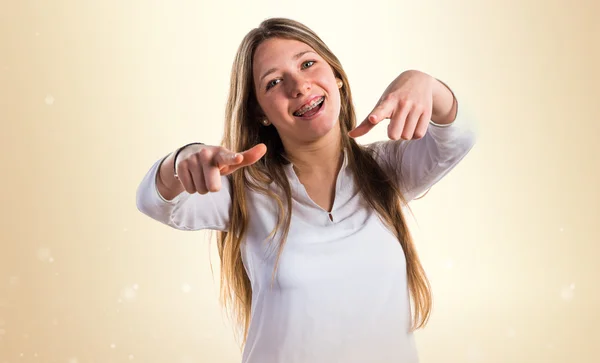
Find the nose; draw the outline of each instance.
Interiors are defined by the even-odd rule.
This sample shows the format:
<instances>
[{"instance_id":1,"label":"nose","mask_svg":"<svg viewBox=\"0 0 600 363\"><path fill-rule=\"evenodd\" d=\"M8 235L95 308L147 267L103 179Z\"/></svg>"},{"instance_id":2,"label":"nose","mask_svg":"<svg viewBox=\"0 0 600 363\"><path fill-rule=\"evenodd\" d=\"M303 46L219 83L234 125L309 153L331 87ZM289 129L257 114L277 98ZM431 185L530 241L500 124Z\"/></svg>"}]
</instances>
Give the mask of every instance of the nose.
<instances>
[{"instance_id":1,"label":"nose","mask_svg":"<svg viewBox=\"0 0 600 363\"><path fill-rule=\"evenodd\" d=\"M292 98L297 98L307 94L310 91L311 87L310 81L307 78L300 74L296 74L294 75L290 75L288 85L289 88L288 92Z\"/></svg>"}]
</instances>

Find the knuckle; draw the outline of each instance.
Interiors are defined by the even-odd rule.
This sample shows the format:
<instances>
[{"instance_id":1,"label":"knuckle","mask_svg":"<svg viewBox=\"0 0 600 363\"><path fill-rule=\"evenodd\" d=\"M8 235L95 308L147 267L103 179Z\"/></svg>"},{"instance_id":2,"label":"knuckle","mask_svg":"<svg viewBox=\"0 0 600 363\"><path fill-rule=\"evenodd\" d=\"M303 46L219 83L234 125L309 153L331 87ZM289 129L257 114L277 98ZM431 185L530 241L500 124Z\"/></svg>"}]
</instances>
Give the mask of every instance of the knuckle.
<instances>
[{"instance_id":1,"label":"knuckle","mask_svg":"<svg viewBox=\"0 0 600 363\"><path fill-rule=\"evenodd\" d=\"M208 192L206 187L202 185L197 185L196 188L196 192L203 195L208 193L206 192Z\"/></svg>"},{"instance_id":2,"label":"knuckle","mask_svg":"<svg viewBox=\"0 0 600 363\"><path fill-rule=\"evenodd\" d=\"M394 94L391 93L384 95L381 99L380 105L378 106L383 107L385 103L398 101L397 100L397 98Z\"/></svg>"},{"instance_id":3,"label":"knuckle","mask_svg":"<svg viewBox=\"0 0 600 363\"><path fill-rule=\"evenodd\" d=\"M203 164L207 164L211 161L212 157L212 155L211 151L206 148L203 148L197 152L196 155L197 158L199 162Z\"/></svg>"},{"instance_id":4,"label":"knuckle","mask_svg":"<svg viewBox=\"0 0 600 363\"><path fill-rule=\"evenodd\" d=\"M401 97L400 99L399 97L399 102L402 106L409 107L413 107L414 105L414 101L413 101L407 97Z\"/></svg>"},{"instance_id":5,"label":"knuckle","mask_svg":"<svg viewBox=\"0 0 600 363\"><path fill-rule=\"evenodd\" d=\"M231 152L230 150L222 146L219 146L214 150L214 154L217 155L226 155Z\"/></svg>"},{"instance_id":6,"label":"knuckle","mask_svg":"<svg viewBox=\"0 0 600 363\"><path fill-rule=\"evenodd\" d=\"M208 188L209 192L217 192L221 189L216 185L212 185Z\"/></svg>"}]
</instances>

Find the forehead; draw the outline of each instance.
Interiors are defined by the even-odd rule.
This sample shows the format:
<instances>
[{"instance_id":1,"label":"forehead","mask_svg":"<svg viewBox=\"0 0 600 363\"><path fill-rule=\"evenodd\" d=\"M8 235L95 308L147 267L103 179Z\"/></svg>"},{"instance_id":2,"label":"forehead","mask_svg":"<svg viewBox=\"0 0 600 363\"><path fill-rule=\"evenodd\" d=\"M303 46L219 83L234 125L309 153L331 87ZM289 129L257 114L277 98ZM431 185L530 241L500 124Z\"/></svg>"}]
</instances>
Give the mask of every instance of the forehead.
<instances>
[{"instance_id":1,"label":"forehead","mask_svg":"<svg viewBox=\"0 0 600 363\"><path fill-rule=\"evenodd\" d=\"M305 43L297 40L277 38L271 38L261 43L256 50L253 59L253 70L255 74L272 67L276 67L281 62L286 62L292 60L293 56L304 51L314 51L314 49Z\"/></svg>"}]
</instances>

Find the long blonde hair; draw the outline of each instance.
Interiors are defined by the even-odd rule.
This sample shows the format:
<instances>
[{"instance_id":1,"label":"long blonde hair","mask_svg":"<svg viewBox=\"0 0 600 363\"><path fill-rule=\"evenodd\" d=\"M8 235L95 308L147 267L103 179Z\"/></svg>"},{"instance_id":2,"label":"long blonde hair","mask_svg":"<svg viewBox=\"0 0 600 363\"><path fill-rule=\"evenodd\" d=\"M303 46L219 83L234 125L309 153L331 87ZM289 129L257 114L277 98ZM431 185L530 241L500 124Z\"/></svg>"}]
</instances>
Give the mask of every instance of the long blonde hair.
<instances>
[{"instance_id":1,"label":"long blonde hair","mask_svg":"<svg viewBox=\"0 0 600 363\"><path fill-rule=\"evenodd\" d=\"M348 80L339 60L313 31L301 23L286 18L272 18L264 21L244 37L237 51L233 64L225 118L225 127L222 146L233 151L243 151L263 142L267 147L267 152L261 160L230 175L232 198L232 205L229 231L217 233L217 244L221 265L221 302L233 315L235 321L242 330L242 345L246 341L250 319L252 299L252 287L242 261L241 244L245 238L248 226L247 190L252 190L272 197L278 205L279 211L276 231L283 230L275 267L285 243L291 219L292 201L290 185L283 167L288 162L284 156L283 144L275 128L260 125L261 113L254 90L252 62L255 51L262 42L273 37L298 40L312 47L332 68L336 76L342 80L344 85L340 90L341 108L339 117L342 139L341 145L347 153L348 163L364 198L397 237L406 257L408 285L414 307L411 331L425 326L431 312L432 300L429 283L419 259L402 211L403 198L395 181L387 175L369 150L358 145L355 140L347 136L347 132L356 126L356 117ZM284 196L277 195L268 188L269 183L276 183L284 192Z\"/></svg>"}]
</instances>

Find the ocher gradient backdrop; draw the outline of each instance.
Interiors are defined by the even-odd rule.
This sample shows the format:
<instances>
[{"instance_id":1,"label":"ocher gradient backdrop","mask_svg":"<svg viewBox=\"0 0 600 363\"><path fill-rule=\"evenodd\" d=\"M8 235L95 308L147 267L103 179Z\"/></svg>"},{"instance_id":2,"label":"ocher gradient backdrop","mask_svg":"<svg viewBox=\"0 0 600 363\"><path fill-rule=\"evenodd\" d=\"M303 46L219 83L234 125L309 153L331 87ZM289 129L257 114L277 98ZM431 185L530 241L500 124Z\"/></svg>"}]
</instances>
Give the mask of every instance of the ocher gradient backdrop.
<instances>
[{"instance_id":1,"label":"ocher gradient backdrop","mask_svg":"<svg viewBox=\"0 0 600 363\"><path fill-rule=\"evenodd\" d=\"M413 203L413 229L434 290L435 304L430 325L416 334L422 362L596 363L600 361L600 268L597 262L600 239L600 145L599 92L600 38L599 7L592 1L367 1L363 2L197 1L3 1L0 5L0 99L1 141L0 362L88 363L137 362L150 363L239 362L240 356L230 326L218 306L218 263L215 246L203 232L179 232L154 222L135 209L135 190L152 162L188 141L220 142L231 62L243 35L267 16L288 16L310 25L339 56L349 75L359 118L365 117L388 84L402 71L413 67L438 77L460 92L460 102L477 116L480 137L477 146L459 166L422 199ZM360 142L386 138L386 127L382 124Z\"/></svg>"}]
</instances>

